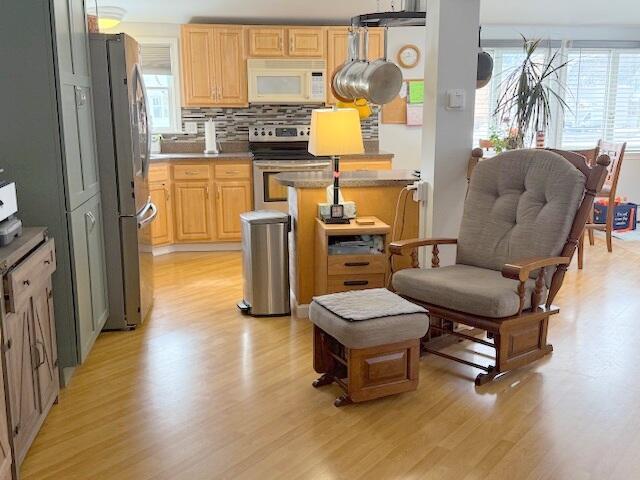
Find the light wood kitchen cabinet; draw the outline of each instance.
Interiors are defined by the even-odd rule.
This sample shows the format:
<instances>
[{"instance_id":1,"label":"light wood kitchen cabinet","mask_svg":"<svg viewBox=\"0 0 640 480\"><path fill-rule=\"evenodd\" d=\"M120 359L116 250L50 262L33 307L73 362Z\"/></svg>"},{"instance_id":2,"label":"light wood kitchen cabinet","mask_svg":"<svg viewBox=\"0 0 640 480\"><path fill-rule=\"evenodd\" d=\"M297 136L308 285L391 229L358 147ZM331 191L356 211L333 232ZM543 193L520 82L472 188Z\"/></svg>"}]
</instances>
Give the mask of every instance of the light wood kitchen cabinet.
<instances>
[{"instance_id":1,"label":"light wood kitchen cabinet","mask_svg":"<svg viewBox=\"0 0 640 480\"><path fill-rule=\"evenodd\" d=\"M156 206L158 210L156 218L151 225L151 241L152 245L161 245L171 243L173 239L173 213L171 193L171 187L168 181L159 183L151 183L149 188L150 192L151 200Z\"/></svg>"},{"instance_id":2,"label":"light wood kitchen cabinet","mask_svg":"<svg viewBox=\"0 0 640 480\"><path fill-rule=\"evenodd\" d=\"M14 469L17 473L20 465L51 407L58 397L59 389L59 377L51 276L56 268L54 240L47 238L45 228L27 228L21 237L8 246L0 249L3 259L2 286L5 302L2 311L2 346L5 383L7 389L1 399L8 404L8 409L0 408L0 418L6 410L8 416L0 420L0 479L6 478L7 464L13 456L15 462ZM5 429L9 431L10 451L4 433Z\"/></svg>"},{"instance_id":3,"label":"light wood kitchen cabinet","mask_svg":"<svg viewBox=\"0 0 640 480\"><path fill-rule=\"evenodd\" d=\"M331 94L330 82L334 73L348 58L348 39L349 27L329 27L327 30L327 104L336 104L336 98ZM383 57L384 52L384 30L381 28L369 28L368 59L373 60Z\"/></svg>"},{"instance_id":4,"label":"light wood kitchen cabinet","mask_svg":"<svg viewBox=\"0 0 640 480\"><path fill-rule=\"evenodd\" d=\"M214 63L214 39L213 28L209 26L185 25L182 28L181 44L182 76L183 102L184 106L211 106L216 104L215 68Z\"/></svg>"},{"instance_id":5,"label":"light wood kitchen cabinet","mask_svg":"<svg viewBox=\"0 0 640 480\"><path fill-rule=\"evenodd\" d=\"M247 180L245 181L220 181L215 183L216 191L216 213L217 237L221 240L241 240L241 235L240 214L251 210L252 186L251 182Z\"/></svg>"},{"instance_id":6,"label":"light wood kitchen cabinet","mask_svg":"<svg viewBox=\"0 0 640 480\"><path fill-rule=\"evenodd\" d=\"M323 57L325 53L325 27L288 27L276 26L272 27L262 26L247 26L248 52L248 57L265 57L276 58L281 57L314 58Z\"/></svg>"},{"instance_id":7,"label":"light wood kitchen cabinet","mask_svg":"<svg viewBox=\"0 0 640 480\"><path fill-rule=\"evenodd\" d=\"M286 55L286 29L283 27L247 27L248 45L248 57L281 57Z\"/></svg>"},{"instance_id":8,"label":"light wood kitchen cabinet","mask_svg":"<svg viewBox=\"0 0 640 480\"><path fill-rule=\"evenodd\" d=\"M176 241L209 241L214 239L213 231L213 218L212 203L210 197L210 181L181 181L173 184L174 195L175 235Z\"/></svg>"},{"instance_id":9,"label":"light wood kitchen cabinet","mask_svg":"<svg viewBox=\"0 0 640 480\"><path fill-rule=\"evenodd\" d=\"M381 159L368 158L358 159L351 159L348 158L340 160L340 169L342 172L363 170L392 170L392 160L387 158Z\"/></svg>"},{"instance_id":10,"label":"light wood kitchen cabinet","mask_svg":"<svg viewBox=\"0 0 640 480\"><path fill-rule=\"evenodd\" d=\"M183 105L189 107L222 106L233 107L247 106L246 68L243 27L230 25L182 25L181 46Z\"/></svg>"},{"instance_id":11,"label":"light wood kitchen cabinet","mask_svg":"<svg viewBox=\"0 0 640 480\"><path fill-rule=\"evenodd\" d=\"M288 55L292 57L323 57L325 53L325 32L324 28L318 27L290 27L288 30Z\"/></svg>"}]
</instances>

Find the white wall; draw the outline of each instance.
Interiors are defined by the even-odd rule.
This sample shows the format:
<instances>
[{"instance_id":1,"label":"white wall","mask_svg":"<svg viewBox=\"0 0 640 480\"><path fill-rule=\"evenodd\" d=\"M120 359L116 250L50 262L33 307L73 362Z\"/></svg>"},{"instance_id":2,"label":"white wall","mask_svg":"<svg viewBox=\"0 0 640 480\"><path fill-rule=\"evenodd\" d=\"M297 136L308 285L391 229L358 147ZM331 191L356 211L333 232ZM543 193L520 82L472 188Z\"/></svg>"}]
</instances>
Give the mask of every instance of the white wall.
<instances>
[{"instance_id":1,"label":"white wall","mask_svg":"<svg viewBox=\"0 0 640 480\"><path fill-rule=\"evenodd\" d=\"M409 126L398 124L384 124L380 123L379 132L380 149L395 154L393 165L395 169L407 169L412 170L421 168L422 126ZM424 66L426 35L426 27L397 27L389 29L388 40L388 59L396 62L397 54L401 47L407 44L417 45L421 52L420 62L414 68L408 69L401 68L404 79L422 79L424 75Z\"/></svg>"},{"instance_id":2,"label":"white wall","mask_svg":"<svg viewBox=\"0 0 640 480\"><path fill-rule=\"evenodd\" d=\"M106 33L116 33L123 32L135 38L146 37L161 37L180 38L180 25L171 23L145 23L123 22L114 29L106 31Z\"/></svg>"}]
</instances>

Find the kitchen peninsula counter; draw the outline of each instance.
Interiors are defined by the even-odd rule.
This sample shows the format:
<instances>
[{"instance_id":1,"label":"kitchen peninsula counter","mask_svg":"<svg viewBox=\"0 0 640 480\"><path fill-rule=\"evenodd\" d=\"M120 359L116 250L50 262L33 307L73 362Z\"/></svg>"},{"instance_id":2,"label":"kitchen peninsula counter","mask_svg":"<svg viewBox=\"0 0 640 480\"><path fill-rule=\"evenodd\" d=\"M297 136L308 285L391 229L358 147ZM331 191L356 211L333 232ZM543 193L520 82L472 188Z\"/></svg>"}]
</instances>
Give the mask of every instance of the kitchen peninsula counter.
<instances>
[{"instance_id":1,"label":"kitchen peninsula counter","mask_svg":"<svg viewBox=\"0 0 640 480\"><path fill-rule=\"evenodd\" d=\"M307 306L311 301L313 296L320 293L315 287L316 254L315 247L318 204L327 201L327 187L332 181L331 173L315 172L302 172L298 173L282 173L275 176L276 180L288 187L289 212L292 217L292 230L290 244L290 277L296 314L301 318L307 315ZM355 202L358 216L375 216L388 225L394 225L397 201L400 194L404 187L417 180L409 170L383 170L381 171L354 171L341 173L340 182L341 192L345 200ZM405 208L400 208L404 213L404 224L400 220L397 231L402 233L402 238L417 238L419 231L419 207L409 194ZM400 261L398 265L410 263L409 258Z\"/></svg>"},{"instance_id":2,"label":"kitchen peninsula counter","mask_svg":"<svg viewBox=\"0 0 640 480\"><path fill-rule=\"evenodd\" d=\"M368 170L364 171L354 171L342 172L340 175L340 188L353 187L405 186L414 183L417 179L412 172L405 170ZM325 188L333 182L332 172L323 172L311 171L309 172L301 172L283 173L279 174L275 177L277 181L289 187L306 189L311 188Z\"/></svg>"}]
</instances>

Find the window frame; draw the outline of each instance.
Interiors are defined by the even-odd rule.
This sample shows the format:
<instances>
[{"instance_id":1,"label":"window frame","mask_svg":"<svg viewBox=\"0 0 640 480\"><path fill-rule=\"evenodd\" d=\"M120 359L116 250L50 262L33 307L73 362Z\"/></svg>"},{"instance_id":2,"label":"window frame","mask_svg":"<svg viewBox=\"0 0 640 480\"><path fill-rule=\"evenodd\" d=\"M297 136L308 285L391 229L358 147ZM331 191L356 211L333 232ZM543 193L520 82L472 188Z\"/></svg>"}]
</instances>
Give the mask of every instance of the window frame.
<instances>
[{"instance_id":1,"label":"window frame","mask_svg":"<svg viewBox=\"0 0 640 480\"><path fill-rule=\"evenodd\" d=\"M173 79L172 83L171 102L170 108L171 112L170 116L172 120L173 125L168 128L152 128L152 135L167 133L182 133L181 95L180 74L179 49L179 42L177 37L153 37L141 36L136 38L140 45L169 45L171 69Z\"/></svg>"},{"instance_id":2,"label":"window frame","mask_svg":"<svg viewBox=\"0 0 640 480\"><path fill-rule=\"evenodd\" d=\"M558 62L568 61L569 50L578 48L598 50L599 49L612 51L618 56L626 50L640 50L640 41L589 40L553 40L542 43L541 47L556 49L559 51ZM547 145L562 148L565 116L563 110L557 101L553 101L551 123L546 140ZM484 49L493 53L497 50L522 47L522 40L482 39L482 45ZM493 116L499 84L494 78L486 88L492 89L489 95L489 118L488 123L489 129L497 124ZM612 90L618 73L609 68L607 80L609 84L607 88L608 103L614 102L617 92ZM566 89L568 72L566 67L559 71L559 81ZM627 148L627 157L640 159L640 148ZM494 74L500 67L500 63L493 54L495 63L494 68ZM478 138L485 138L482 133L477 139L474 125L474 147ZM563 97L567 99L569 93L565 91ZM603 140L607 140L605 128Z\"/></svg>"}]
</instances>

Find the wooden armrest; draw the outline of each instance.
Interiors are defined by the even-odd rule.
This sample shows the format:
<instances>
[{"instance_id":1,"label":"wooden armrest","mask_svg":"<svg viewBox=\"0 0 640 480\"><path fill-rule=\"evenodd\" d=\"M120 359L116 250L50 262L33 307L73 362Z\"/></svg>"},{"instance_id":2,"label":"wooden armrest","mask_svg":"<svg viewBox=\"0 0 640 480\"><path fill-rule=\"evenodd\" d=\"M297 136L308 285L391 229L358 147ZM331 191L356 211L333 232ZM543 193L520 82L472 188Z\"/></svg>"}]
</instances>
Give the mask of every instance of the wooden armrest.
<instances>
[{"instance_id":1,"label":"wooden armrest","mask_svg":"<svg viewBox=\"0 0 640 480\"><path fill-rule=\"evenodd\" d=\"M435 239L409 239L396 241L389 244L389 250L392 255L402 255L403 250L407 249L411 249L423 246L435 245L456 244L458 239L448 238L439 238Z\"/></svg>"},{"instance_id":2,"label":"wooden armrest","mask_svg":"<svg viewBox=\"0 0 640 480\"><path fill-rule=\"evenodd\" d=\"M564 264L567 265L571 262L568 257L532 257L534 258L523 259L509 264L505 264L502 270L503 277L524 282L528 279L532 271L545 267Z\"/></svg>"}]
</instances>

